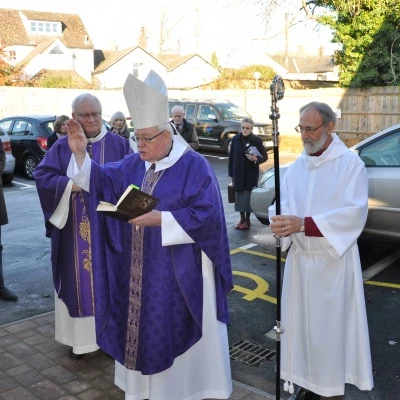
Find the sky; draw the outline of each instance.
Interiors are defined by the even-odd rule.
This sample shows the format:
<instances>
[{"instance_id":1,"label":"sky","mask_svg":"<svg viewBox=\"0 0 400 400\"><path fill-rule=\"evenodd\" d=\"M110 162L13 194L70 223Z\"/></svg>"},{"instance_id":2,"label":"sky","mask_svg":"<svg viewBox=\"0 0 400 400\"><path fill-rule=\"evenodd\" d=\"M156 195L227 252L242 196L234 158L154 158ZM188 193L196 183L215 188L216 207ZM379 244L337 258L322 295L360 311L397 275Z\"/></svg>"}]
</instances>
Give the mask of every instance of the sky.
<instances>
[{"instance_id":1,"label":"sky","mask_svg":"<svg viewBox=\"0 0 400 400\"><path fill-rule=\"evenodd\" d=\"M148 51L156 53L159 51L160 31L165 35L165 40L163 48L164 52L185 54L198 53L209 61L212 53L216 53L220 65L225 66L239 67L257 52L276 53L284 49L284 35L268 38L280 31L284 23L279 17L268 33L265 32L265 24L262 18L260 9L254 0L150 0L141 1L117 0L107 1L69 0L62 2L51 0L1 0L1 8L8 8L71 13L80 15L96 49L122 49L136 45L141 28L145 28L148 39ZM310 54L317 54L319 47L325 47L325 54L332 54L334 47L329 43L331 34L326 28L317 32L313 23L298 25L289 36L289 51L293 52L301 45L305 45Z\"/></svg>"}]
</instances>

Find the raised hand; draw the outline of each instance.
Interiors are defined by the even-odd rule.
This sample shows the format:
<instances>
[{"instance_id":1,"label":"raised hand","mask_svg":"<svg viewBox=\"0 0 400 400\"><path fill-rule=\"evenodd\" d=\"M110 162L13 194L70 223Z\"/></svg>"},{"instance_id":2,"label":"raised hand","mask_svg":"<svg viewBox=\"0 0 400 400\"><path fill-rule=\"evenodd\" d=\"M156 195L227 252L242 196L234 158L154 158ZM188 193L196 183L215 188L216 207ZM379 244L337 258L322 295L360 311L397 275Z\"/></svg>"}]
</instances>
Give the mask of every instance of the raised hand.
<instances>
[{"instance_id":1,"label":"raised hand","mask_svg":"<svg viewBox=\"0 0 400 400\"><path fill-rule=\"evenodd\" d=\"M83 130L80 124L74 119L70 119L66 124L65 130L68 136L68 143L71 150L75 157L77 164L81 166L86 156L87 140Z\"/></svg>"}]
</instances>

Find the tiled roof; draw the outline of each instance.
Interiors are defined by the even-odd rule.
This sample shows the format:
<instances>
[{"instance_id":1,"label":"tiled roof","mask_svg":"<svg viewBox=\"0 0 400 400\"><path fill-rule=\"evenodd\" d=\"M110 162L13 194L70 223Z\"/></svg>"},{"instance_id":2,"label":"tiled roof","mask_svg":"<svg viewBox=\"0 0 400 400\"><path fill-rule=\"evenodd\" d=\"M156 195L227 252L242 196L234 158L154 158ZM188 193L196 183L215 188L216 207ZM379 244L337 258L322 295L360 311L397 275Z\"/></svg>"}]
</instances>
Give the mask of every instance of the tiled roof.
<instances>
[{"instance_id":1,"label":"tiled roof","mask_svg":"<svg viewBox=\"0 0 400 400\"><path fill-rule=\"evenodd\" d=\"M4 45L30 45L35 46L46 41L50 38L58 38L67 48L73 48L92 49L93 45L79 15L25 10L0 9L0 42ZM55 35L33 34L26 30L22 19L41 21L61 22L62 26L62 35Z\"/></svg>"},{"instance_id":2,"label":"tiled roof","mask_svg":"<svg viewBox=\"0 0 400 400\"><path fill-rule=\"evenodd\" d=\"M281 65L288 69L288 73L317 73L332 72L335 66L333 56L326 55L318 56L293 56L275 55L270 57Z\"/></svg>"},{"instance_id":3,"label":"tiled roof","mask_svg":"<svg viewBox=\"0 0 400 400\"><path fill-rule=\"evenodd\" d=\"M182 56L175 54L159 54L156 58L164 64L171 70L188 61L192 58L196 56L200 57L204 61L208 63L208 62L199 55L195 53L194 53Z\"/></svg>"},{"instance_id":4,"label":"tiled roof","mask_svg":"<svg viewBox=\"0 0 400 400\"><path fill-rule=\"evenodd\" d=\"M107 51L99 50L95 50L95 73L99 73L105 71L114 64L133 51L138 48L148 54L156 60L165 65L161 60L149 53L144 49L139 46L135 46L125 49L121 50Z\"/></svg>"}]
</instances>

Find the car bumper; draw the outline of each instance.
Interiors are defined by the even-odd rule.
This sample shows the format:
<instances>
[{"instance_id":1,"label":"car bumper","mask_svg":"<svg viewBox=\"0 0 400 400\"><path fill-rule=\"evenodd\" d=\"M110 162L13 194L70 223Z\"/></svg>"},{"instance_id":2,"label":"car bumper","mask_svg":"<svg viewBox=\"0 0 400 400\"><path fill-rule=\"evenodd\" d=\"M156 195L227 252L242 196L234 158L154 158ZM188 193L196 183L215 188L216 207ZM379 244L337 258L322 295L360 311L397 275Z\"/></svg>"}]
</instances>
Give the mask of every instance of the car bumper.
<instances>
[{"instance_id":1,"label":"car bumper","mask_svg":"<svg viewBox=\"0 0 400 400\"><path fill-rule=\"evenodd\" d=\"M15 157L11 154L6 154L6 161L5 168L3 172L3 174L13 174L15 169Z\"/></svg>"},{"instance_id":2,"label":"car bumper","mask_svg":"<svg viewBox=\"0 0 400 400\"><path fill-rule=\"evenodd\" d=\"M250 205L253 212L258 219L266 220L262 222L268 225L269 223L268 209L270 205L272 205L274 201L274 193L271 193L271 189L259 188L259 187L252 190L251 195Z\"/></svg>"}]
</instances>

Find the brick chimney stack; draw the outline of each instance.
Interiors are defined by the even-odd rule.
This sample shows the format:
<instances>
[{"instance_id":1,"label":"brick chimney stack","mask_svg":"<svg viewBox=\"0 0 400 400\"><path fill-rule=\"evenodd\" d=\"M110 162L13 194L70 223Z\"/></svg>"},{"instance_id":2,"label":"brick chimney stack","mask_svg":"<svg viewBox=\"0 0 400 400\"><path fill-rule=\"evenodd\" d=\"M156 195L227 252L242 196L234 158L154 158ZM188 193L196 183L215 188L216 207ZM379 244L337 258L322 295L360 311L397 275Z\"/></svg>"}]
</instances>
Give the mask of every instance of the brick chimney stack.
<instances>
[{"instance_id":1,"label":"brick chimney stack","mask_svg":"<svg viewBox=\"0 0 400 400\"><path fill-rule=\"evenodd\" d=\"M147 38L145 30L145 27L141 27L141 31L140 35L138 39L138 45L144 49L147 49Z\"/></svg>"}]
</instances>

